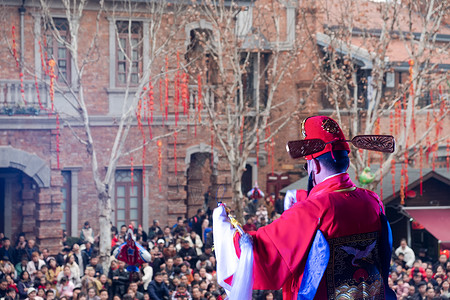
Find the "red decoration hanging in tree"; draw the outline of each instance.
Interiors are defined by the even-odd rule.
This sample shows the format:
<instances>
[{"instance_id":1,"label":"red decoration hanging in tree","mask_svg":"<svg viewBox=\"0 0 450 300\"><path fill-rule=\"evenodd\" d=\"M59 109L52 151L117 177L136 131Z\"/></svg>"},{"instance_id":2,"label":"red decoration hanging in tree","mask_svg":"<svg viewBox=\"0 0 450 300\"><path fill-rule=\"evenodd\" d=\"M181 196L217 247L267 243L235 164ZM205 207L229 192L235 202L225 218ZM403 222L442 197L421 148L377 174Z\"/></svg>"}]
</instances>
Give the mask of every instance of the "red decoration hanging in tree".
<instances>
[{"instance_id":1,"label":"red decoration hanging in tree","mask_svg":"<svg viewBox=\"0 0 450 300\"><path fill-rule=\"evenodd\" d=\"M49 71L50 81L50 90L49 90L51 102L51 110L53 113L54 109L54 88L55 70L55 62L52 58L48 63L49 67L50 67Z\"/></svg>"},{"instance_id":2,"label":"red decoration hanging in tree","mask_svg":"<svg viewBox=\"0 0 450 300\"><path fill-rule=\"evenodd\" d=\"M198 89L198 121L201 125L201 120L202 102L202 79L200 74L199 73L197 77Z\"/></svg>"},{"instance_id":3,"label":"red decoration hanging in tree","mask_svg":"<svg viewBox=\"0 0 450 300\"><path fill-rule=\"evenodd\" d=\"M12 46L13 56L16 62L16 67L19 68L19 61L17 52L17 48L15 32L15 27L13 24L12 29Z\"/></svg>"},{"instance_id":4,"label":"red decoration hanging in tree","mask_svg":"<svg viewBox=\"0 0 450 300\"><path fill-rule=\"evenodd\" d=\"M148 98L148 110L149 116L147 119L149 127L150 140L152 140L152 130L151 126L153 123L154 105L154 88L150 77L149 81Z\"/></svg>"},{"instance_id":5,"label":"red decoration hanging in tree","mask_svg":"<svg viewBox=\"0 0 450 300\"><path fill-rule=\"evenodd\" d=\"M166 54L165 63L165 72L166 70L165 77L165 119L168 120L168 116L169 100L169 81L168 74L169 66L168 57Z\"/></svg>"},{"instance_id":6,"label":"red decoration hanging in tree","mask_svg":"<svg viewBox=\"0 0 450 300\"><path fill-rule=\"evenodd\" d=\"M176 127L178 122L179 116L179 111L180 91L180 74L179 70L180 66L179 52L177 50L177 72L175 73L174 82L174 100L175 120L175 125Z\"/></svg>"},{"instance_id":7,"label":"red decoration hanging in tree","mask_svg":"<svg viewBox=\"0 0 450 300\"><path fill-rule=\"evenodd\" d=\"M181 94L182 98L183 108L184 115L188 115L188 120L189 118L189 95L188 78L187 74L184 72L183 71L181 85L182 89L182 93Z\"/></svg>"}]
</instances>

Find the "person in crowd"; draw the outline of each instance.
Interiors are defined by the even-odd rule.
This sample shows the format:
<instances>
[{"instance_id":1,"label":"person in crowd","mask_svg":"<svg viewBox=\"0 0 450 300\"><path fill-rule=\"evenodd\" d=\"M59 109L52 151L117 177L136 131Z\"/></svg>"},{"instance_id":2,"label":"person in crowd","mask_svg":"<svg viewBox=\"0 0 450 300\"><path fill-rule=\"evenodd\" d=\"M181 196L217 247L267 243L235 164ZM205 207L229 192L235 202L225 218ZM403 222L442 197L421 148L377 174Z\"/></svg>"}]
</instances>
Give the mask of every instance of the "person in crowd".
<instances>
[{"instance_id":1,"label":"person in crowd","mask_svg":"<svg viewBox=\"0 0 450 300\"><path fill-rule=\"evenodd\" d=\"M87 293L87 300L100 300L100 298L101 297L97 296L97 292L96 288L92 287L90 287L87 292L86 295Z\"/></svg>"},{"instance_id":2,"label":"person in crowd","mask_svg":"<svg viewBox=\"0 0 450 300\"><path fill-rule=\"evenodd\" d=\"M134 281L131 281L128 288L128 294L130 290L133 292L134 296L135 299L140 300L144 300L144 295L143 293L138 291L138 283Z\"/></svg>"},{"instance_id":3,"label":"person in crowd","mask_svg":"<svg viewBox=\"0 0 450 300\"><path fill-rule=\"evenodd\" d=\"M39 249L36 245L36 243L34 239L29 239L27 242L25 249L26 252L29 260L33 259L32 258L32 254L35 252L37 252L40 256L40 252Z\"/></svg>"},{"instance_id":4,"label":"person in crowd","mask_svg":"<svg viewBox=\"0 0 450 300\"><path fill-rule=\"evenodd\" d=\"M6 297L6 295L8 291L8 283L6 279L4 278L0 278L0 298L2 298Z\"/></svg>"},{"instance_id":5,"label":"person in crowd","mask_svg":"<svg viewBox=\"0 0 450 300\"><path fill-rule=\"evenodd\" d=\"M64 296L68 297L70 298L74 296L74 291L75 287L72 281L70 280L65 276L63 276L60 280L57 286L57 289L58 293L61 297Z\"/></svg>"},{"instance_id":6,"label":"person in crowd","mask_svg":"<svg viewBox=\"0 0 450 300\"><path fill-rule=\"evenodd\" d=\"M433 266L434 273L435 271L436 273L438 266L441 266L444 270L446 267L446 263L447 265L448 258L446 254L441 252L438 259L438 263L437 261Z\"/></svg>"},{"instance_id":7,"label":"person in crowd","mask_svg":"<svg viewBox=\"0 0 450 300\"><path fill-rule=\"evenodd\" d=\"M417 291L413 297L417 300L424 300L426 299L427 285L425 281L420 281L417 285L416 289Z\"/></svg>"},{"instance_id":8,"label":"person in crowd","mask_svg":"<svg viewBox=\"0 0 450 300\"><path fill-rule=\"evenodd\" d=\"M15 270L18 278L19 277L20 278L21 273L27 270L27 268L28 260L26 255L24 255L19 262L15 265Z\"/></svg>"},{"instance_id":9,"label":"person in crowd","mask_svg":"<svg viewBox=\"0 0 450 300\"><path fill-rule=\"evenodd\" d=\"M37 290L37 297L40 297L41 299L45 299L46 295L45 294L45 288L43 287L38 287Z\"/></svg>"},{"instance_id":10,"label":"person in crowd","mask_svg":"<svg viewBox=\"0 0 450 300\"><path fill-rule=\"evenodd\" d=\"M271 219L275 211L274 204L271 200L271 197L266 197L264 203L269 218Z\"/></svg>"},{"instance_id":11,"label":"person in crowd","mask_svg":"<svg viewBox=\"0 0 450 300\"><path fill-rule=\"evenodd\" d=\"M201 236L202 234L202 225L203 221L205 218L205 211L202 207L197 210L197 214L193 216L190 220L192 230L196 232L198 236Z\"/></svg>"},{"instance_id":12,"label":"person in crowd","mask_svg":"<svg viewBox=\"0 0 450 300\"><path fill-rule=\"evenodd\" d=\"M27 294L27 298L24 299L29 300L43 300L43 298L39 296L37 296L37 290L35 288L31 287L28 290Z\"/></svg>"},{"instance_id":13,"label":"person in crowd","mask_svg":"<svg viewBox=\"0 0 450 300\"><path fill-rule=\"evenodd\" d=\"M71 281L75 288L77 288L81 287L81 281L80 277L76 274L74 274L73 275L71 266L68 264L67 264L63 267L63 271L58 274L57 279L58 283L60 282L63 277L64 277L68 279L68 281Z\"/></svg>"},{"instance_id":14,"label":"person in crowd","mask_svg":"<svg viewBox=\"0 0 450 300\"><path fill-rule=\"evenodd\" d=\"M442 296L446 297L450 299L450 284L448 280L444 281L442 283L440 292L441 296Z\"/></svg>"},{"instance_id":15,"label":"person in crowd","mask_svg":"<svg viewBox=\"0 0 450 300\"><path fill-rule=\"evenodd\" d=\"M149 295L151 300L159 300L168 299L170 295L169 296L169 291L167 286L166 285L163 281L163 277L161 273L159 272L155 274L154 278L149 285L148 290Z\"/></svg>"},{"instance_id":16,"label":"person in crowd","mask_svg":"<svg viewBox=\"0 0 450 300\"><path fill-rule=\"evenodd\" d=\"M280 215L284 212L284 199L281 194L278 194L278 196L276 200L275 199L274 209L275 207L275 212Z\"/></svg>"},{"instance_id":17,"label":"person in crowd","mask_svg":"<svg viewBox=\"0 0 450 300\"><path fill-rule=\"evenodd\" d=\"M55 288L57 283L58 283L58 274L62 272L62 268L56 264L56 259L53 257L49 257L48 262L48 270L46 274L45 273L45 278L50 282L51 282L53 288Z\"/></svg>"},{"instance_id":18,"label":"person in crowd","mask_svg":"<svg viewBox=\"0 0 450 300\"><path fill-rule=\"evenodd\" d=\"M8 237L4 237L1 242L0 255L0 260L7 260L14 264L16 263L16 254L15 249L11 246L11 242L9 238Z\"/></svg>"},{"instance_id":19,"label":"person in crowd","mask_svg":"<svg viewBox=\"0 0 450 300\"><path fill-rule=\"evenodd\" d=\"M256 225L254 223L255 218L254 215L247 215L246 218L246 223L243 227L243 230L246 232L252 231L256 231L257 229Z\"/></svg>"},{"instance_id":20,"label":"person in crowd","mask_svg":"<svg viewBox=\"0 0 450 300\"><path fill-rule=\"evenodd\" d=\"M101 275L100 275L99 279L101 290L105 290L108 292L108 296L111 289L111 280L105 275L107 274L103 274Z\"/></svg>"},{"instance_id":21,"label":"person in crowd","mask_svg":"<svg viewBox=\"0 0 450 300\"><path fill-rule=\"evenodd\" d=\"M10 300L19 300L19 298L18 291L16 289L12 288L8 288L6 295L10 297Z\"/></svg>"},{"instance_id":22,"label":"person in crowd","mask_svg":"<svg viewBox=\"0 0 450 300\"><path fill-rule=\"evenodd\" d=\"M95 239L93 230L90 225L89 221L85 221L83 228L81 230L80 234L80 238L81 242L86 243L84 242L89 242L92 244L93 244Z\"/></svg>"},{"instance_id":23,"label":"person in crowd","mask_svg":"<svg viewBox=\"0 0 450 300\"><path fill-rule=\"evenodd\" d=\"M192 300L192 298L190 294L187 289L187 285L183 283L180 283L177 287L176 292L175 290L172 294L171 300Z\"/></svg>"},{"instance_id":24,"label":"person in crowd","mask_svg":"<svg viewBox=\"0 0 450 300\"><path fill-rule=\"evenodd\" d=\"M84 274L84 271L89 262L89 258L87 253L82 251L79 245L75 243L72 247L72 255L74 259L74 262L70 262L71 266L75 263L78 268L78 273L80 277ZM75 272L75 270L72 271Z\"/></svg>"},{"instance_id":25,"label":"person in crowd","mask_svg":"<svg viewBox=\"0 0 450 300\"><path fill-rule=\"evenodd\" d=\"M142 283L142 288L145 293L146 293L148 289L148 285L149 285L153 278L153 268L146 262L144 262L142 266L140 271L142 274L142 279L141 277Z\"/></svg>"},{"instance_id":26,"label":"person in crowd","mask_svg":"<svg viewBox=\"0 0 450 300\"><path fill-rule=\"evenodd\" d=\"M160 226L159 220L155 220L157 219L153 220L153 224L150 228L149 226L148 238L151 239L160 234L163 234L163 232Z\"/></svg>"},{"instance_id":27,"label":"person in crowd","mask_svg":"<svg viewBox=\"0 0 450 300\"><path fill-rule=\"evenodd\" d=\"M196 251L198 256L202 254L203 243L199 235L193 230L189 233L189 236L185 238L189 241L189 243L190 247L194 248Z\"/></svg>"},{"instance_id":28,"label":"person in crowd","mask_svg":"<svg viewBox=\"0 0 450 300\"><path fill-rule=\"evenodd\" d=\"M168 246L163 249L163 255L165 260L166 260L170 258L174 259L173 258L177 255L177 250L175 249L175 245L173 243L169 243Z\"/></svg>"},{"instance_id":29,"label":"person in crowd","mask_svg":"<svg viewBox=\"0 0 450 300\"><path fill-rule=\"evenodd\" d=\"M65 266L69 266L70 268L71 273L74 278L80 278L81 276L81 271L76 261L75 255L73 253L69 253L66 258L65 262Z\"/></svg>"},{"instance_id":30,"label":"person in crowd","mask_svg":"<svg viewBox=\"0 0 450 300\"><path fill-rule=\"evenodd\" d=\"M99 259L98 255L94 254L90 259L88 264L87 267L91 267L94 268L95 272L95 276L93 277L99 278L103 273L103 268L101 264L99 264Z\"/></svg>"},{"instance_id":31,"label":"person in crowd","mask_svg":"<svg viewBox=\"0 0 450 300\"><path fill-rule=\"evenodd\" d=\"M29 271L24 271L21 273L20 280L18 283L19 297L20 299L24 299L27 298L28 294L27 293L29 288L31 288L33 283L28 272Z\"/></svg>"},{"instance_id":32,"label":"person in crowd","mask_svg":"<svg viewBox=\"0 0 450 300\"><path fill-rule=\"evenodd\" d=\"M99 293L99 296L100 300L108 300L109 298L109 294L107 289L101 289Z\"/></svg>"},{"instance_id":33,"label":"person in crowd","mask_svg":"<svg viewBox=\"0 0 450 300\"><path fill-rule=\"evenodd\" d=\"M118 265L118 269L114 270L112 276L112 286L113 294L116 295L124 295L126 292L126 288L129 281L129 275L125 268L125 262L119 260Z\"/></svg>"},{"instance_id":34,"label":"person in crowd","mask_svg":"<svg viewBox=\"0 0 450 300\"><path fill-rule=\"evenodd\" d=\"M407 242L405 238L402 238L400 242L400 246L395 250L395 255L397 255L397 256L401 253L403 253L404 257L404 260L407 267L411 268L416 259L415 260L415 255L413 250L407 245Z\"/></svg>"},{"instance_id":35,"label":"person in crowd","mask_svg":"<svg viewBox=\"0 0 450 300\"><path fill-rule=\"evenodd\" d=\"M41 255L40 257L43 261L47 263L49 261L47 261L50 256L50 253L48 248L43 248L45 249L42 249Z\"/></svg>"},{"instance_id":36,"label":"person in crowd","mask_svg":"<svg viewBox=\"0 0 450 300\"><path fill-rule=\"evenodd\" d=\"M47 289L45 295L46 293L46 298L44 299L49 300L54 300L56 297L55 291L52 289Z\"/></svg>"},{"instance_id":37,"label":"person in crowd","mask_svg":"<svg viewBox=\"0 0 450 300\"><path fill-rule=\"evenodd\" d=\"M95 291L96 295L101 288L102 287L100 281L98 281L95 277L95 269L92 267L87 267L85 271L85 274L81 280L81 291L87 294L90 287L95 289Z\"/></svg>"},{"instance_id":38,"label":"person in crowd","mask_svg":"<svg viewBox=\"0 0 450 300\"><path fill-rule=\"evenodd\" d=\"M93 251L94 249L92 245L93 244L89 242L85 242L84 245L80 246L80 247L82 254L87 256L88 260L89 261L94 253ZM84 246L84 250L83 248Z\"/></svg>"},{"instance_id":39,"label":"person in crowd","mask_svg":"<svg viewBox=\"0 0 450 300\"><path fill-rule=\"evenodd\" d=\"M197 253L190 245L189 240L185 239L184 241L183 239L182 247L178 252L178 254L184 261L189 262L190 265L195 265L196 262L198 258L197 257Z\"/></svg>"},{"instance_id":40,"label":"person in crowd","mask_svg":"<svg viewBox=\"0 0 450 300\"><path fill-rule=\"evenodd\" d=\"M27 264L27 271L30 275L31 281L34 281L35 277L37 273L45 263L43 260L41 260L39 256L40 256L39 252L35 251L36 252L33 252L31 256L33 258ZM32 241L34 240L29 240Z\"/></svg>"}]
</instances>

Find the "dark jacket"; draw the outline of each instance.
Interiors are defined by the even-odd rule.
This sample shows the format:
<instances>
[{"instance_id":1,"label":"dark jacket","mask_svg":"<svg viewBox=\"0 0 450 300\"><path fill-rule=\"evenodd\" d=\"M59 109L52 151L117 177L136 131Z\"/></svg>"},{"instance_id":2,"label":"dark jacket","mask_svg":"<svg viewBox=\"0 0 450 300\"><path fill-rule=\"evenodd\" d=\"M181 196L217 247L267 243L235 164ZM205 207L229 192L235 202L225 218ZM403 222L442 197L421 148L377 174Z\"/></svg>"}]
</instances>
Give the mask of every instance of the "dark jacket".
<instances>
[{"instance_id":1,"label":"dark jacket","mask_svg":"<svg viewBox=\"0 0 450 300\"><path fill-rule=\"evenodd\" d=\"M117 269L113 271L112 278L112 286L113 296L115 295L119 295L122 297L126 292L127 285L129 281L129 274L124 268L122 272L120 269ZM118 277L117 279L115 278Z\"/></svg>"},{"instance_id":2,"label":"dark jacket","mask_svg":"<svg viewBox=\"0 0 450 300\"><path fill-rule=\"evenodd\" d=\"M161 300L168 299L169 297L169 291L165 283L164 282L158 283L154 280L152 280L149 285L148 288L148 292L151 300Z\"/></svg>"}]
</instances>

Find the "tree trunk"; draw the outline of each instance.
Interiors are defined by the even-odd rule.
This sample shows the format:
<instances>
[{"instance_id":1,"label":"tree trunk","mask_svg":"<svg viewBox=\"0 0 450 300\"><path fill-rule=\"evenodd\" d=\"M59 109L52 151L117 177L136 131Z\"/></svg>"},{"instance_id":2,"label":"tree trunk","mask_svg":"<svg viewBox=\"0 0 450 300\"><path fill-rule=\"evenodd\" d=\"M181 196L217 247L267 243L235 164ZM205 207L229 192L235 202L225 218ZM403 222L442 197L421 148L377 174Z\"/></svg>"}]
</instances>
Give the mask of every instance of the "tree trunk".
<instances>
[{"instance_id":1,"label":"tree trunk","mask_svg":"<svg viewBox=\"0 0 450 300\"><path fill-rule=\"evenodd\" d=\"M111 197L108 191L99 194L99 207L100 213L99 218L100 226L100 230L99 234L100 238L100 259L102 266L104 270L108 270L110 266L111 248L111 215L112 211L111 206Z\"/></svg>"},{"instance_id":2,"label":"tree trunk","mask_svg":"<svg viewBox=\"0 0 450 300\"><path fill-rule=\"evenodd\" d=\"M244 224L244 220L243 215L244 211L243 208L243 197L241 189L241 184L242 172L239 172L239 167L233 166L232 164L231 171L231 178L232 186L231 186L233 194L233 201L236 219L243 224Z\"/></svg>"}]
</instances>

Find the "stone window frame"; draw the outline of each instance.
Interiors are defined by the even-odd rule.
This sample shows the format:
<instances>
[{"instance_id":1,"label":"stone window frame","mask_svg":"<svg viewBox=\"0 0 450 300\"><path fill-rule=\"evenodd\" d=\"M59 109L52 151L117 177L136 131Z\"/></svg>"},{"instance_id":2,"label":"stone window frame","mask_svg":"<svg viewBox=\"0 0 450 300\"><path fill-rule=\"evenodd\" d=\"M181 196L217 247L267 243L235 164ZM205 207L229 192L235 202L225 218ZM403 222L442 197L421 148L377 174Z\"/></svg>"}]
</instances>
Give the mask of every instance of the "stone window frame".
<instances>
[{"instance_id":1,"label":"stone window frame","mask_svg":"<svg viewBox=\"0 0 450 300\"><path fill-rule=\"evenodd\" d=\"M34 21L34 64L36 76L38 80L42 80L43 76L45 73L42 69L40 47L44 52L43 45L39 46L39 43L44 23L44 18L42 14L38 13L33 13ZM75 68L72 68L74 62L71 56L69 54L70 66L68 69L69 74L68 76L69 80L68 83L70 87L77 87L77 76ZM59 19L67 19L65 14L57 13L52 13L52 18Z\"/></svg>"},{"instance_id":2,"label":"stone window frame","mask_svg":"<svg viewBox=\"0 0 450 300\"><path fill-rule=\"evenodd\" d=\"M107 17L109 25L109 58L110 56L109 65L109 91L121 91L125 89L125 86L117 85L117 45L117 40L116 27L115 22L120 21L125 21L138 22L142 23L142 65L144 69L148 65L149 61L150 42L149 39L149 21L144 18L137 18L115 17Z\"/></svg>"}]
</instances>

